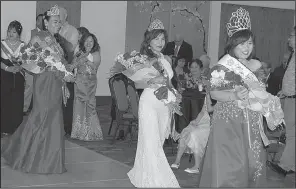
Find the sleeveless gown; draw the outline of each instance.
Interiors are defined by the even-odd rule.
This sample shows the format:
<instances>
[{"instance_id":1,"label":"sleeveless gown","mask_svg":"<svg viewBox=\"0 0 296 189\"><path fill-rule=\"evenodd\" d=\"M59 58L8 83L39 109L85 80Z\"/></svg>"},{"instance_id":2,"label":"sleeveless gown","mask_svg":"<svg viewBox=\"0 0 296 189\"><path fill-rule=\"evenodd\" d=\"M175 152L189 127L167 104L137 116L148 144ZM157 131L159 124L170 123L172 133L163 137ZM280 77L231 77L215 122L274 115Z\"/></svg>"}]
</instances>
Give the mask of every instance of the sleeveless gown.
<instances>
[{"instance_id":1,"label":"sleeveless gown","mask_svg":"<svg viewBox=\"0 0 296 189\"><path fill-rule=\"evenodd\" d=\"M139 114L139 124L138 139L136 155L134 166L128 173L131 183L136 187L180 187L176 178L173 172L170 167L164 152L163 147L164 142L166 137L168 138L170 131L171 114L167 106L162 102L157 99L154 94L155 89L151 88L145 88L140 98L139 105L138 116ZM171 80L173 74L172 70L169 62L162 57L161 61Z\"/></svg>"},{"instance_id":2,"label":"sleeveless gown","mask_svg":"<svg viewBox=\"0 0 296 189\"><path fill-rule=\"evenodd\" d=\"M62 101L62 89L63 81L54 72L46 71L42 73L34 76L33 89L33 107L28 119L23 122L15 132L14 134L7 138L4 138L1 142L1 155L4 159L6 164L13 169L28 173L48 174L53 173L62 173L66 171L65 166L65 153L63 124Z\"/></svg>"}]
</instances>

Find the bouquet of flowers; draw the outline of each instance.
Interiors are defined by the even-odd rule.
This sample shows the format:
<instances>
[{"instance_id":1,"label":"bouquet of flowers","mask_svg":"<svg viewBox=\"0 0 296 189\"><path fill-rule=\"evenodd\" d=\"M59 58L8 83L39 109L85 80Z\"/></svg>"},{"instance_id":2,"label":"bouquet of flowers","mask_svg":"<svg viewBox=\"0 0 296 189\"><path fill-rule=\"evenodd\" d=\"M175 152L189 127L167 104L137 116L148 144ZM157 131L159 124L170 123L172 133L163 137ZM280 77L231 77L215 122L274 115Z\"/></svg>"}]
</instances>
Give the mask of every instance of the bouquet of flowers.
<instances>
[{"instance_id":1,"label":"bouquet of flowers","mask_svg":"<svg viewBox=\"0 0 296 189\"><path fill-rule=\"evenodd\" d=\"M271 130L275 130L279 126L280 126L283 120L284 115L278 97L272 95L266 91L264 84L259 81L256 81L251 79L247 79L243 80L239 74L232 71L228 71L227 74L222 70L218 72L216 71L212 72L212 76L211 80L212 84L216 79L216 82L220 82L224 80L224 83L233 80L235 81L235 90L241 90L241 88L246 88L249 92L249 98L242 100L237 100L238 106L243 109L247 108L254 111L260 112L265 117L269 127Z\"/></svg>"},{"instance_id":2,"label":"bouquet of flowers","mask_svg":"<svg viewBox=\"0 0 296 189\"><path fill-rule=\"evenodd\" d=\"M37 42L32 45L30 44L26 45L21 48L20 53L18 59L22 62L21 66L25 69L33 73L37 74L41 73L45 71L45 68L49 67L53 68L54 67L58 70L65 73L65 76L70 75L72 75L72 73L66 70L65 66L63 65L59 56L49 47L43 48Z\"/></svg>"},{"instance_id":3,"label":"bouquet of flowers","mask_svg":"<svg viewBox=\"0 0 296 189\"><path fill-rule=\"evenodd\" d=\"M157 77L163 75L166 79L165 83L159 84L152 84L158 89L154 93L157 99L163 102L167 106L168 106L172 113L176 113L182 115L179 104L180 104L182 98L178 91L174 89L172 85L170 84L169 79L167 75L160 62L156 61L148 61L148 57L145 55L141 55L138 51L133 51L130 53L118 54L115 59L115 65L111 68L110 73L111 77L116 74L121 73L127 76L128 78L137 83L146 83L148 84L150 80Z\"/></svg>"}]
</instances>

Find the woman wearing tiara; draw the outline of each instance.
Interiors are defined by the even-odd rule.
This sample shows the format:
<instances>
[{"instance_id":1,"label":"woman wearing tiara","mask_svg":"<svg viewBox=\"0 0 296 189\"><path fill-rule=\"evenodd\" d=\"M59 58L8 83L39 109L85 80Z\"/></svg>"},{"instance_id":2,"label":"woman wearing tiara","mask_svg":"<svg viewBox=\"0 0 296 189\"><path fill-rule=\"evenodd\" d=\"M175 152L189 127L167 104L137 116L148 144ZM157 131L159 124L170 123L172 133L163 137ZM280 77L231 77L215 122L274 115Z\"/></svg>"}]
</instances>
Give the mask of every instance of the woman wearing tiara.
<instances>
[{"instance_id":1,"label":"woman wearing tiara","mask_svg":"<svg viewBox=\"0 0 296 189\"><path fill-rule=\"evenodd\" d=\"M171 115L168 107L162 102L158 100L154 94L157 88L157 84L161 84L165 82L165 78L163 76L159 76L148 81L146 87L141 95L139 103L139 125L137 150L133 168L128 173L130 180L135 187L166 187L170 188L175 187L180 187L176 178L168 162L163 149L164 140L170 135ZM156 18L150 25L144 35L144 40L141 46L140 53L148 56L149 61L159 61L164 69L164 70L169 76L170 80L173 76L173 71L170 63L171 61L169 57L165 56L161 53L167 42L167 33L161 21Z\"/></svg>"},{"instance_id":2,"label":"woman wearing tiara","mask_svg":"<svg viewBox=\"0 0 296 189\"><path fill-rule=\"evenodd\" d=\"M214 108L212 124L212 131L209 137L207 150L199 187L264 187L266 183L266 152L263 146L269 144L263 129L262 122L263 114L269 122L268 127L273 130L283 121L283 112L281 108L279 99L266 92L264 85L261 81L264 77L261 73L262 69L259 61L252 59L254 52L254 36L251 30L251 26L249 14L246 10L240 8L233 14L227 27L229 37L227 42L226 53L211 70L210 89L211 98L218 100Z\"/></svg>"},{"instance_id":3,"label":"woman wearing tiara","mask_svg":"<svg viewBox=\"0 0 296 189\"><path fill-rule=\"evenodd\" d=\"M44 72L36 75L34 79L33 104L33 108L27 120L22 123L12 136L3 140L1 144L1 154L7 164L13 169L28 173L48 174L57 173L62 173L66 171L65 166L65 150L64 141L62 105L63 96L62 87L65 83L65 81L72 81L75 79L70 75L65 76L64 73L56 70L50 70L46 68ZM44 48L50 48L65 64L64 54L62 49L55 39L55 34L60 30L60 21L58 7L56 6L44 13L44 30L37 33L30 41L32 45L37 43Z\"/></svg>"}]
</instances>

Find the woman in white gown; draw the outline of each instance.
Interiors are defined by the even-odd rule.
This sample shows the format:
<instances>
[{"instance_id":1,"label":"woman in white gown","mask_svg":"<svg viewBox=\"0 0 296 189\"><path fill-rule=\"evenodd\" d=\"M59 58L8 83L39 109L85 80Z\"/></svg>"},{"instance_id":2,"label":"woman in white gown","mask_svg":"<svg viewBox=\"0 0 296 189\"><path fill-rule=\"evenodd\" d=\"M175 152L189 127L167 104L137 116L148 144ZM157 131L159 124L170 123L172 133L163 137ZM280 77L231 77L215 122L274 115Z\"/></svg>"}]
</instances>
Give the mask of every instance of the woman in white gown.
<instances>
[{"instance_id":1,"label":"woman in white gown","mask_svg":"<svg viewBox=\"0 0 296 189\"><path fill-rule=\"evenodd\" d=\"M134 166L128 173L131 183L136 187L159 187L178 188L180 187L176 178L168 162L163 149L163 145L165 140L169 135L171 131L171 122L172 114L166 105L161 101L156 98L154 92L157 88L157 84L165 82L164 77L160 76L149 81L140 98L138 114L139 116L139 122L138 141L135 161ZM163 55L161 53L167 42L167 33L161 21L156 18L150 25L144 35L144 40L141 46L140 53L148 56L150 61L158 60L161 64L164 70L168 75L170 80L173 76L173 71L169 62L170 58Z\"/></svg>"}]
</instances>

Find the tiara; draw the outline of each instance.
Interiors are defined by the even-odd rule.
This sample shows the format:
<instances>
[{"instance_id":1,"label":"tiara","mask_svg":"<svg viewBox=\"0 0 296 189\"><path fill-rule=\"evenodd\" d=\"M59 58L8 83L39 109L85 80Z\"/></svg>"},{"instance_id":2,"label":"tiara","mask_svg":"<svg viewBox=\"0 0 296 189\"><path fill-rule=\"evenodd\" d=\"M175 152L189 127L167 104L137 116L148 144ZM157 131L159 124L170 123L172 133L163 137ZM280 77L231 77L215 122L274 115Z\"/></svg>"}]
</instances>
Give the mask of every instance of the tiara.
<instances>
[{"instance_id":1,"label":"tiara","mask_svg":"<svg viewBox=\"0 0 296 189\"><path fill-rule=\"evenodd\" d=\"M159 19L155 19L155 20L151 22L148 28L148 31L151 31L155 29L164 29L164 25L163 24Z\"/></svg>"},{"instance_id":2,"label":"tiara","mask_svg":"<svg viewBox=\"0 0 296 189\"><path fill-rule=\"evenodd\" d=\"M251 29L251 20L249 14L249 12L244 9L240 7L236 12L233 12L231 17L226 25L227 31L228 36L230 37L235 33L241 30L250 29Z\"/></svg>"},{"instance_id":3,"label":"tiara","mask_svg":"<svg viewBox=\"0 0 296 189\"><path fill-rule=\"evenodd\" d=\"M56 5L53 7L48 11L47 12L47 16L55 16L59 15L59 10L58 5Z\"/></svg>"}]
</instances>

